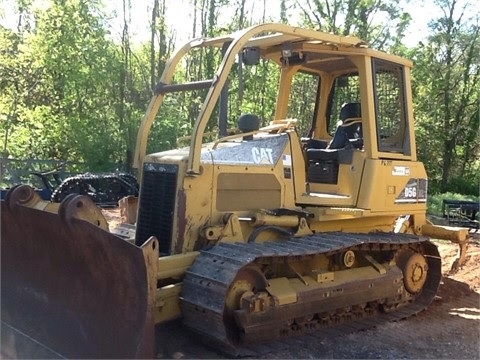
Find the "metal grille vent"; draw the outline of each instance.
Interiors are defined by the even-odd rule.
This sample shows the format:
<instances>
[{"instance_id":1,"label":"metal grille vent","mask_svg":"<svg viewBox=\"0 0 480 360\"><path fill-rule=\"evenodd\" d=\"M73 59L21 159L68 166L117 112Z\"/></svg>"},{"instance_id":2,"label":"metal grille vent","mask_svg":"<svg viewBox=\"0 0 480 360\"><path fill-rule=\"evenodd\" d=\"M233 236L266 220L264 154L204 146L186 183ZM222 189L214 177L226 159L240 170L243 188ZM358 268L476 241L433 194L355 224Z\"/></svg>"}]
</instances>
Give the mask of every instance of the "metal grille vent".
<instances>
[{"instance_id":1,"label":"metal grille vent","mask_svg":"<svg viewBox=\"0 0 480 360\"><path fill-rule=\"evenodd\" d=\"M155 236L159 241L159 251L160 255L169 255L170 253L174 212L176 200L176 193L178 166L171 164L167 164L145 163L143 168L142 183L140 189L139 207L138 214L135 243L139 246L143 244L150 236Z\"/></svg>"}]
</instances>

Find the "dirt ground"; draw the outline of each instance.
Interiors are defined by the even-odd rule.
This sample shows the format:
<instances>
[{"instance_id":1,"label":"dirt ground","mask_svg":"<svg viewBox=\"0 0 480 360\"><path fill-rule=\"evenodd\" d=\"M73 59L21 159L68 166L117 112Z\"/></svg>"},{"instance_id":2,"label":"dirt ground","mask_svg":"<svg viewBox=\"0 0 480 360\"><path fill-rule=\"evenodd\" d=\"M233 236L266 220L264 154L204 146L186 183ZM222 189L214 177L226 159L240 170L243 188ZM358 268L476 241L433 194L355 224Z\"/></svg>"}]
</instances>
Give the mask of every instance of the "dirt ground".
<instances>
[{"instance_id":1,"label":"dirt ground","mask_svg":"<svg viewBox=\"0 0 480 360\"><path fill-rule=\"evenodd\" d=\"M250 357L276 359L354 359L480 359L480 237L478 233L469 243L465 263L455 272L451 272L452 265L458 255L458 246L448 241L432 240L438 246L442 259L442 269L443 277L437 297L428 309L413 317L397 322L385 323L370 329L326 337L316 333L269 343L260 348ZM157 358L220 359L229 357L203 344L196 335L184 328L179 321L157 328ZM113 226L119 221L117 213L105 210L105 215Z\"/></svg>"}]
</instances>

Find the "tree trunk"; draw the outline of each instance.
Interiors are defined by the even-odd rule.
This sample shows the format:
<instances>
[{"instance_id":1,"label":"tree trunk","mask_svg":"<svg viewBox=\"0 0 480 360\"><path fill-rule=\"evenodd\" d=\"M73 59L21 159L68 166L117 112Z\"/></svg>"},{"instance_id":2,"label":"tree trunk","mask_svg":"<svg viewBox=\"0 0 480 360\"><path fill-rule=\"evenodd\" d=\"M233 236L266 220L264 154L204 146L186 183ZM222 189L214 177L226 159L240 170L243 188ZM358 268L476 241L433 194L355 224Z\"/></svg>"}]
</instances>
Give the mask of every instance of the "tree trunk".
<instances>
[{"instance_id":1,"label":"tree trunk","mask_svg":"<svg viewBox=\"0 0 480 360\"><path fill-rule=\"evenodd\" d=\"M155 54L155 39L157 23L158 14L159 2L158 0L153 0L153 6L151 16L151 26L150 31L151 29L150 40L150 87L153 91L156 85L156 77Z\"/></svg>"},{"instance_id":2,"label":"tree trunk","mask_svg":"<svg viewBox=\"0 0 480 360\"><path fill-rule=\"evenodd\" d=\"M157 15L160 25L158 28L158 43L159 47L156 72L158 79L161 75L165 67L165 58L169 56L167 56L166 30L165 21L165 0L162 0L161 4L159 7Z\"/></svg>"},{"instance_id":3,"label":"tree trunk","mask_svg":"<svg viewBox=\"0 0 480 360\"><path fill-rule=\"evenodd\" d=\"M451 111L451 102L450 87L452 75L452 51L453 53L452 44L452 32L454 27L453 16L454 2L447 19L447 24L445 44L447 50L446 53L445 64L446 68L445 79L443 86L443 107L444 111L443 118L443 127L445 139L444 138L443 153L443 158L442 175L440 187L442 192L446 191L448 187L448 180L449 178L453 155L453 151L455 147L455 141L454 134L452 134L452 123L453 121Z\"/></svg>"},{"instance_id":4,"label":"tree trunk","mask_svg":"<svg viewBox=\"0 0 480 360\"><path fill-rule=\"evenodd\" d=\"M124 134L125 148L125 158L121 160L129 170L133 161L132 149L130 149L131 143L130 141L129 126L127 126L127 117L125 105L127 100L128 78L130 59L129 32L129 27L130 19L129 15L131 6L130 5L130 0L123 0L123 20L122 43L122 51L123 61L120 73L119 90L119 109L118 113L119 129L120 134Z\"/></svg>"}]
</instances>

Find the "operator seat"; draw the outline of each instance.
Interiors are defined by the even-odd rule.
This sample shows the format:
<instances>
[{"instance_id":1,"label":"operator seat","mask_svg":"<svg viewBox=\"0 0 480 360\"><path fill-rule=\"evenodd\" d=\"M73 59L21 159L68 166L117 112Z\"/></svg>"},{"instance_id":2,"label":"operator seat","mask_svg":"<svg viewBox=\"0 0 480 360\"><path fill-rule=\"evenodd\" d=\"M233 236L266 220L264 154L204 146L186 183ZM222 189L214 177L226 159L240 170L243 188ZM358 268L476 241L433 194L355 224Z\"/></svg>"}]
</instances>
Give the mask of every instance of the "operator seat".
<instances>
[{"instance_id":1,"label":"operator seat","mask_svg":"<svg viewBox=\"0 0 480 360\"><path fill-rule=\"evenodd\" d=\"M361 107L360 103L356 102L354 103L347 103L343 104L339 116L341 123L337 128L331 142L328 147L330 149L342 149L349 144L358 149L363 148L363 140L361 119Z\"/></svg>"},{"instance_id":2,"label":"operator seat","mask_svg":"<svg viewBox=\"0 0 480 360\"><path fill-rule=\"evenodd\" d=\"M237 125L238 129L244 133L246 133L254 131L259 130L260 126L260 120L258 116L254 114L241 114L238 119L237 121ZM247 141L253 139L253 135L243 136L243 140Z\"/></svg>"},{"instance_id":3,"label":"operator seat","mask_svg":"<svg viewBox=\"0 0 480 360\"><path fill-rule=\"evenodd\" d=\"M339 117L342 122L337 128L332 140L327 148L310 148L306 150L307 168L306 179L308 183L338 184L339 164L352 164L353 158L354 148L361 149L363 145L361 122L361 114L360 103L347 103L342 106Z\"/></svg>"}]
</instances>

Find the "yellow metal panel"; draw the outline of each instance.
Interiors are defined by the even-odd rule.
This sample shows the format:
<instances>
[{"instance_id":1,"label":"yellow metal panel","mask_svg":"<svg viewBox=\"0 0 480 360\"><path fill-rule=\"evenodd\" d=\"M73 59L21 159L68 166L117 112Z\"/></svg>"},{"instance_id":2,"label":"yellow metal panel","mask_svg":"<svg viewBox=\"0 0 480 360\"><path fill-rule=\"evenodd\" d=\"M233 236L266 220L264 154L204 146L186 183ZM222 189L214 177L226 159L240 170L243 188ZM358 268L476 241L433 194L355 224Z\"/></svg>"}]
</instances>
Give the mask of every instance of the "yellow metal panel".
<instances>
[{"instance_id":1,"label":"yellow metal panel","mask_svg":"<svg viewBox=\"0 0 480 360\"><path fill-rule=\"evenodd\" d=\"M375 118L375 105L373 91L371 57L367 56L352 56L351 59L357 67L359 73L362 121L362 126L364 149L367 158L378 158L376 135Z\"/></svg>"},{"instance_id":2,"label":"yellow metal panel","mask_svg":"<svg viewBox=\"0 0 480 360\"><path fill-rule=\"evenodd\" d=\"M278 179L272 174L248 173L220 173L218 176L217 188L216 207L218 211L251 210L269 208L278 208L281 204L281 188Z\"/></svg>"},{"instance_id":3,"label":"yellow metal panel","mask_svg":"<svg viewBox=\"0 0 480 360\"><path fill-rule=\"evenodd\" d=\"M398 214L377 214L365 211L364 211L362 217L348 217L343 214L328 215L322 214L315 214L318 220L310 222L310 227L313 231L324 232L332 231L355 232L366 233L374 231L392 231ZM305 210L315 210L312 208L308 208ZM352 215L356 213L357 212L353 212Z\"/></svg>"},{"instance_id":4,"label":"yellow metal panel","mask_svg":"<svg viewBox=\"0 0 480 360\"><path fill-rule=\"evenodd\" d=\"M168 285L157 289L156 298L154 309L154 318L155 324L161 323L179 318L181 316L181 312L179 302L179 298L181 290L181 282L176 284Z\"/></svg>"},{"instance_id":5,"label":"yellow metal panel","mask_svg":"<svg viewBox=\"0 0 480 360\"><path fill-rule=\"evenodd\" d=\"M283 119L287 117L287 112L289 100L290 92L290 88L293 76L298 69L298 67L288 67L282 69L280 76L281 76L279 85L278 89L276 105L275 112L275 119Z\"/></svg>"},{"instance_id":6,"label":"yellow metal panel","mask_svg":"<svg viewBox=\"0 0 480 360\"><path fill-rule=\"evenodd\" d=\"M175 164L179 167L178 172L179 176L177 180L177 204L173 218L172 231L172 253L177 254L193 251L201 229L210 221L212 200L213 167L209 164L202 164L202 173L198 175L186 175L188 152L184 148L146 156L145 162L161 162L167 164ZM215 221L219 221L222 215L221 213Z\"/></svg>"},{"instance_id":7,"label":"yellow metal panel","mask_svg":"<svg viewBox=\"0 0 480 360\"><path fill-rule=\"evenodd\" d=\"M269 284L266 289L268 293L272 295L278 302L278 305L282 305L294 303L297 301L297 294L295 290L291 287L289 279L285 278L277 278L269 280Z\"/></svg>"},{"instance_id":8,"label":"yellow metal panel","mask_svg":"<svg viewBox=\"0 0 480 360\"><path fill-rule=\"evenodd\" d=\"M411 179L426 179L427 177L423 164L418 162L391 160L379 160L367 159L365 163L364 175L362 181L360 189L357 207L371 210L373 212L395 212L398 214L407 214L420 211L426 212L426 201L421 201L414 203L396 203L396 199L400 196L400 192L404 189L407 183ZM403 173L396 171L396 169L405 169Z\"/></svg>"},{"instance_id":9,"label":"yellow metal panel","mask_svg":"<svg viewBox=\"0 0 480 360\"><path fill-rule=\"evenodd\" d=\"M193 263L199 253L195 251L184 254L180 254L162 257L158 258L157 275L157 280L171 278L179 277L183 277L186 271Z\"/></svg>"},{"instance_id":10,"label":"yellow metal panel","mask_svg":"<svg viewBox=\"0 0 480 360\"><path fill-rule=\"evenodd\" d=\"M409 127L408 132L409 130L410 152L410 157L412 161L417 161L416 146L414 123L413 106L410 104L413 104L411 86L410 68L405 66L405 75L404 79L405 85L405 102L410 105L407 108L407 122Z\"/></svg>"}]
</instances>

